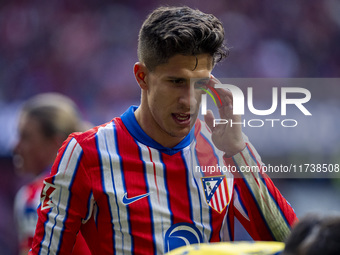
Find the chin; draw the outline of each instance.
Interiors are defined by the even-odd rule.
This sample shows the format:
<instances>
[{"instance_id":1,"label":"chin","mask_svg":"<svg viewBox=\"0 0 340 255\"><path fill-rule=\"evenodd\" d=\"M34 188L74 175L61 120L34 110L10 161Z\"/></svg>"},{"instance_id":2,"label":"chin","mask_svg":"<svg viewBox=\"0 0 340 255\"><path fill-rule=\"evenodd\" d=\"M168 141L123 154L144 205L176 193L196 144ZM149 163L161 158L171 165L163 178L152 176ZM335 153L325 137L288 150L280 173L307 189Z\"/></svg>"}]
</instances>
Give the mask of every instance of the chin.
<instances>
[{"instance_id":1,"label":"chin","mask_svg":"<svg viewBox=\"0 0 340 255\"><path fill-rule=\"evenodd\" d=\"M191 128L191 126L189 127L183 128L182 130L178 131L177 131L175 136L179 138L183 138L187 136L190 132Z\"/></svg>"}]
</instances>

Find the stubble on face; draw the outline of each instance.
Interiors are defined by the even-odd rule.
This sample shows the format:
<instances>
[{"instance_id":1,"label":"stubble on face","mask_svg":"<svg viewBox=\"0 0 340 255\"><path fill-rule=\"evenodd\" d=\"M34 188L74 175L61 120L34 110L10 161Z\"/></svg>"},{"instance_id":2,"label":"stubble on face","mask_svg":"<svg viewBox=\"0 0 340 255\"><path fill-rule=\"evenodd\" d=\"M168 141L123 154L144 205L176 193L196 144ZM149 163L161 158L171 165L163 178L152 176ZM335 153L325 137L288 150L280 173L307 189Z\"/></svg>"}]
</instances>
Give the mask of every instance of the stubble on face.
<instances>
[{"instance_id":1,"label":"stubble on face","mask_svg":"<svg viewBox=\"0 0 340 255\"><path fill-rule=\"evenodd\" d=\"M148 74L147 80L147 90L142 91L142 104L136 112L136 118L143 130L152 138L159 143L166 147L173 147L188 135L197 118L200 99L200 93L195 92L194 88L190 83L190 79L195 78L209 78L212 70L212 57L207 54L203 54L196 56L192 56L176 55L169 59L168 63L157 66L154 71Z\"/></svg>"}]
</instances>

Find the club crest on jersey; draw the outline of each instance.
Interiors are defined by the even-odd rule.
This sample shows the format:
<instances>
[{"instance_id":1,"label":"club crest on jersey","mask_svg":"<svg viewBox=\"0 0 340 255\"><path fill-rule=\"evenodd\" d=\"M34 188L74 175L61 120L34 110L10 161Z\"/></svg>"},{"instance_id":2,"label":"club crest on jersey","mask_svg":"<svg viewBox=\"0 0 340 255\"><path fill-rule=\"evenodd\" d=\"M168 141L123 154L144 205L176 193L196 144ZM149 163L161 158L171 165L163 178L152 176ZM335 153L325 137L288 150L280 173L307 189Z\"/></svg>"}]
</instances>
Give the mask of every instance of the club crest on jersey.
<instances>
[{"instance_id":1,"label":"club crest on jersey","mask_svg":"<svg viewBox=\"0 0 340 255\"><path fill-rule=\"evenodd\" d=\"M230 201L229 197L227 181L225 176L223 175L219 175L221 176L215 176L203 177L201 178L204 192L205 194L206 201L210 207L219 213L220 213L226 208Z\"/></svg>"},{"instance_id":2,"label":"club crest on jersey","mask_svg":"<svg viewBox=\"0 0 340 255\"><path fill-rule=\"evenodd\" d=\"M58 190L57 186L54 185L44 180L44 185L41 194L41 210L43 210L51 208L55 205L54 204L52 200L53 197L55 197Z\"/></svg>"}]
</instances>

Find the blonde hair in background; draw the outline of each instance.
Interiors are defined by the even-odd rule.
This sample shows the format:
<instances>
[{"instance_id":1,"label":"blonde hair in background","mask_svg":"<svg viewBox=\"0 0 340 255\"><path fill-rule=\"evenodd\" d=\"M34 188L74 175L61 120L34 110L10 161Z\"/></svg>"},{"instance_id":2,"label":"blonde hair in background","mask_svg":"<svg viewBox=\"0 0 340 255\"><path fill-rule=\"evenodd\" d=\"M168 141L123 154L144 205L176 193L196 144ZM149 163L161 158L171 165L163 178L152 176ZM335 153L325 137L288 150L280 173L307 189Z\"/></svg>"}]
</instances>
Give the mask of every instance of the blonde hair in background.
<instances>
[{"instance_id":1,"label":"blonde hair in background","mask_svg":"<svg viewBox=\"0 0 340 255\"><path fill-rule=\"evenodd\" d=\"M56 135L63 135L66 140L68 135L74 132L82 132L90 128L91 124L82 120L80 112L76 104L68 97L64 95L57 93L42 93L44 94L39 94L31 98L23 105L21 116L25 115L30 118L35 118L41 125L42 131L46 137L52 137Z\"/></svg>"}]
</instances>

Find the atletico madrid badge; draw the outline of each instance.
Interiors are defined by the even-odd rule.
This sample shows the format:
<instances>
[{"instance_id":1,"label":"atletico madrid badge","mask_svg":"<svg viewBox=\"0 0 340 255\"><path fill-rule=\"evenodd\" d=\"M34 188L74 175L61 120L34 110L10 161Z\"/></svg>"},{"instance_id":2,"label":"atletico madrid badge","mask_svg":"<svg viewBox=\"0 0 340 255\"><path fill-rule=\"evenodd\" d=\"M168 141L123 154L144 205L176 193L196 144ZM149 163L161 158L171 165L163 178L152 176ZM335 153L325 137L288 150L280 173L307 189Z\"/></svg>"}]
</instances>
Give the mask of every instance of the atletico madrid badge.
<instances>
[{"instance_id":1,"label":"atletico madrid badge","mask_svg":"<svg viewBox=\"0 0 340 255\"><path fill-rule=\"evenodd\" d=\"M228 190L228 187L226 178L223 174L219 176L215 176L203 177L201 178L205 195L206 201L210 207L219 213L220 213L226 208L230 201Z\"/></svg>"}]
</instances>

